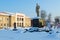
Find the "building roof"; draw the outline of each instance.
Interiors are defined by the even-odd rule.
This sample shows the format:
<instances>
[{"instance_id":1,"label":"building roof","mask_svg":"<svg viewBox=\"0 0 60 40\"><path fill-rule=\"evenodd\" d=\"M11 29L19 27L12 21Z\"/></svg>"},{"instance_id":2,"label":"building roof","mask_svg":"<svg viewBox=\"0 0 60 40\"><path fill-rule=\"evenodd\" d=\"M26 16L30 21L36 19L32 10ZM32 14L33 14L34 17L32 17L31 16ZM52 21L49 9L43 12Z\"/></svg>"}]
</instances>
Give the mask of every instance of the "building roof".
<instances>
[{"instance_id":1,"label":"building roof","mask_svg":"<svg viewBox=\"0 0 60 40\"><path fill-rule=\"evenodd\" d=\"M6 12L0 12L0 15L5 15L9 16L10 14Z\"/></svg>"}]
</instances>

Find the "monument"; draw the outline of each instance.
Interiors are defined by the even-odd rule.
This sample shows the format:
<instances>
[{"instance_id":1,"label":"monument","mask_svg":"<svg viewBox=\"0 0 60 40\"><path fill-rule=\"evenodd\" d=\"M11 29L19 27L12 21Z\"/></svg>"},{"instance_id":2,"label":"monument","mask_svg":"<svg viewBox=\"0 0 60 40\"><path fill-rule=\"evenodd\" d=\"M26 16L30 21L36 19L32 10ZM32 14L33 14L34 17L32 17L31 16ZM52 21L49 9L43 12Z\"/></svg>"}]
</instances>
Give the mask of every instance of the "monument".
<instances>
[{"instance_id":1,"label":"monument","mask_svg":"<svg viewBox=\"0 0 60 40\"><path fill-rule=\"evenodd\" d=\"M37 2L36 7L37 18L38 16L39 18L40 9L40 7Z\"/></svg>"},{"instance_id":2,"label":"monument","mask_svg":"<svg viewBox=\"0 0 60 40\"><path fill-rule=\"evenodd\" d=\"M13 31L14 31L18 30L16 28L16 23L14 21L14 27Z\"/></svg>"},{"instance_id":3,"label":"monument","mask_svg":"<svg viewBox=\"0 0 60 40\"><path fill-rule=\"evenodd\" d=\"M32 22L33 21L32 23L34 28L35 27L40 27L38 28L42 27L42 23L40 21L40 7L37 2L36 7L36 11L37 17L33 18Z\"/></svg>"}]
</instances>

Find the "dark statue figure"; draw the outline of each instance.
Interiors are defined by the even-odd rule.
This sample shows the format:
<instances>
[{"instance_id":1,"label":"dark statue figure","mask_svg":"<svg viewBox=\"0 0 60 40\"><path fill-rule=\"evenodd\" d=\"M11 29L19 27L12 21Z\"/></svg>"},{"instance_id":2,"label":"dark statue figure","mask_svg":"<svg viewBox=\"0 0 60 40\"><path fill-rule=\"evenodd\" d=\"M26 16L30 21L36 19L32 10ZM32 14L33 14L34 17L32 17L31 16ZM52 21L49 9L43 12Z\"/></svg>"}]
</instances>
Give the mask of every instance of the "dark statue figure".
<instances>
[{"instance_id":1,"label":"dark statue figure","mask_svg":"<svg viewBox=\"0 0 60 40\"><path fill-rule=\"evenodd\" d=\"M16 23L14 23L14 29L16 29Z\"/></svg>"},{"instance_id":2,"label":"dark statue figure","mask_svg":"<svg viewBox=\"0 0 60 40\"><path fill-rule=\"evenodd\" d=\"M14 31L18 30L16 28L16 23L14 23L14 27L13 31Z\"/></svg>"},{"instance_id":3,"label":"dark statue figure","mask_svg":"<svg viewBox=\"0 0 60 40\"><path fill-rule=\"evenodd\" d=\"M40 10L39 12L40 7L37 2L36 7L37 18L38 16L39 18L39 14Z\"/></svg>"}]
</instances>

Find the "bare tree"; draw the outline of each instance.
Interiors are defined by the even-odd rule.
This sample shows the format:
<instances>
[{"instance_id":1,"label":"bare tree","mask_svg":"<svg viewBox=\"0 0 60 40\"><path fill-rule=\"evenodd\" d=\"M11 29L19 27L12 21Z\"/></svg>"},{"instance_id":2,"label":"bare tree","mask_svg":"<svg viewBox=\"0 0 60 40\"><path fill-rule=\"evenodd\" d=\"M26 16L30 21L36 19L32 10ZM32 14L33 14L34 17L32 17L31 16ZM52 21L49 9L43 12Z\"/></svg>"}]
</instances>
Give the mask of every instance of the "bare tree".
<instances>
[{"instance_id":1,"label":"bare tree","mask_svg":"<svg viewBox=\"0 0 60 40\"><path fill-rule=\"evenodd\" d=\"M41 18L44 19L46 18L46 11L45 10L41 10Z\"/></svg>"},{"instance_id":2,"label":"bare tree","mask_svg":"<svg viewBox=\"0 0 60 40\"><path fill-rule=\"evenodd\" d=\"M49 13L48 16L48 20L51 21L51 13Z\"/></svg>"}]
</instances>

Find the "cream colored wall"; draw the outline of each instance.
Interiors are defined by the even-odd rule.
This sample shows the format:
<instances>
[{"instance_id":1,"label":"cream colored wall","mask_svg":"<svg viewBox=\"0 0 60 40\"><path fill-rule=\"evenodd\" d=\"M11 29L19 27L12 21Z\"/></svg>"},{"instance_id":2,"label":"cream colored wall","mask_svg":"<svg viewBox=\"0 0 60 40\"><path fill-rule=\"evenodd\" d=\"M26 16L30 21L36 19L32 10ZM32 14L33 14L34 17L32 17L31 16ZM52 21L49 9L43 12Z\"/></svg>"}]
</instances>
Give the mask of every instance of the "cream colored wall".
<instances>
[{"instance_id":1,"label":"cream colored wall","mask_svg":"<svg viewBox=\"0 0 60 40\"><path fill-rule=\"evenodd\" d=\"M0 27L6 27L9 25L9 16L5 15L0 15ZM7 19L8 17L8 21ZM4 25L5 23L5 26Z\"/></svg>"},{"instance_id":2,"label":"cream colored wall","mask_svg":"<svg viewBox=\"0 0 60 40\"><path fill-rule=\"evenodd\" d=\"M17 22L18 23L16 19L17 19L16 15L10 15L12 16L4 15L0 15L0 28L1 28L5 27L4 25L5 23L7 28L8 27L14 27L14 22ZM31 25L31 19L28 17L24 15L23 19L24 17L23 26L26 27L32 26ZM8 17L8 21L7 19ZM2 27L1 25L2 23Z\"/></svg>"},{"instance_id":3,"label":"cream colored wall","mask_svg":"<svg viewBox=\"0 0 60 40\"><path fill-rule=\"evenodd\" d=\"M11 16L11 27L14 27L14 22L17 22L15 20L15 16Z\"/></svg>"},{"instance_id":4,"label":"cream colored wall","mask_svg":"<svg viewBox=\"0 0 60 40\"><path fill-rule=\"evenodd\" d=\"M25 27L30 27L31 25L31 19L27 17L25 17Z\"/></svg>"}]
</instances>

